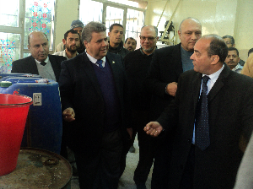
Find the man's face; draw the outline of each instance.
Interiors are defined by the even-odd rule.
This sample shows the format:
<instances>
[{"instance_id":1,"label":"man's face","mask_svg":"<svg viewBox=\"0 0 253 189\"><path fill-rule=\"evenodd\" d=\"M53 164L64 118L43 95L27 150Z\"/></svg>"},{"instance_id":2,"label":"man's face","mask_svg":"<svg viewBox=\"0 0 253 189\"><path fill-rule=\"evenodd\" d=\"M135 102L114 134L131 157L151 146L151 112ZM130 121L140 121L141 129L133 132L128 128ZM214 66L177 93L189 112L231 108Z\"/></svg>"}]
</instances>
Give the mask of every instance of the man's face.
<instances>
[{"instance_id":1,"label":"man's face","mask_svg":"<svg viewBox=\"0 0 253 189\"><path fill-rule=\"evenodd\" d=\"M235 46L234 45L233 43L232 45L232 40L229 38L225 38L222 40L224 40L228 48L231 47Z\"/></svg>"},{"instance_id":2,"label":"man's face","mask_svg":"<svg viewBox=\"0 0 253 189\"><path fill-rule=\"evenodd\" d=\"M240 59L238 55L236 50L230 50L232 51L228 51L228 54L225 60L225 62L230 68L231 69L232 69L239 63Z\"/></svg>"},{"instance_id":3,"label":"man's face","mask_svg":"<svg viewBox=\"0 0 253 189\"><path fill-rule=\"evenodd\" d=\"M147 54L152 53L156 47L156 45L158 38L156 35L155 30L151 27L148 26L143 28L140 34L140 42L143 52Z\"/></svg>"},{"instance_id":4,"label":"man's face","mask_svg":"<svg viewBox=\"0 0 253 189\"><path fill-rule=\"evenodd\" d=\"M209 39L200 39L196 44L194 48L194 52L190 58L192 61L193 59L194 70L197 72L204 74L210 74L211 63L213 59L212 56L209 56L207 51L210 45L211 40Z\"/></svg>"},{"instance_id":5,"label":"man's face","mask_svg":"<svg viewBox=\"0 0 253 189\"><path fill-rule=\"evenodd\" d=\"M186 19L181 25L181 31L178 31L179 37L181 41L181 47L187 51L192 51L194 50L194 46L196 43L199 38L200 40L200 38L202 34L202 29L200 24L195 21L191 19Z\"/></svg>"},{"instance_id":6,"label":"man's face","mask_svg":"<svg viewBox=\"0 0 253 189\"><path fill-rule=\"evenodd\" d=\"M73 53L77 51L77 50L80 46L80 41L79 34L68 33L67 40L64 39L63 42L67 50L68 51Z\"/></svg>"},{"instance_id":7,"label":"man's face","mask_svg":"<svg viewBox=\"0 0 253 189\"><path fill-rule=\"evenodd\" d=\"M123 36L123 28L119 26L114 26L111 32L108 32L108 36L110 37L110 43L118 44L121 43Z\"/></svg>"},{"instance_id":8,"label":"man's face","mask_svg":"<svg viewBox=\"0 0 253 189\"><path fill-rule=\"evenodd\" d=\"M48 41L44 34L40 32L32 32L34 33L30 34L30 43L28 44L28 48L32 56L33 57L40 62L45 60L47 58L49 51Z\"/></svg>"},{"instance_id":9,"label":"man's face","mask_svg":"<svg viewBox=\"0 0 253 189\"><path fill-rule=\"evenodd\" d=\"M101 32L97 33L93 32L92 34L92 38L90 42L84 41L84 44L86 48L87 53L96 59L100 59L107 55L108 47L108 43L107 39L106 34L105 32Z\"/></svg>"},{"instance_id":10,"label":"man's face","mask_svg":"<svg viewBox=\"0 0 253 189\"><path fill-rule=\"evenodd\" d=\"M135 40L134 39L130 39L130 37L124 45L125 48L129 51L134 51L136 49L136 45L137 45Z\"/></svg>"},{"instance_id":11,"label":"man's face","mask_svg":"<svg viewBox=\"0 0 253 189\"><path fill-rule=\"evenodd\" d=\"M73 29L73 30L77 31L79 34L81 37L83 27L82 29L82 27L78 27Z\"/></svg>"}]
</instances>

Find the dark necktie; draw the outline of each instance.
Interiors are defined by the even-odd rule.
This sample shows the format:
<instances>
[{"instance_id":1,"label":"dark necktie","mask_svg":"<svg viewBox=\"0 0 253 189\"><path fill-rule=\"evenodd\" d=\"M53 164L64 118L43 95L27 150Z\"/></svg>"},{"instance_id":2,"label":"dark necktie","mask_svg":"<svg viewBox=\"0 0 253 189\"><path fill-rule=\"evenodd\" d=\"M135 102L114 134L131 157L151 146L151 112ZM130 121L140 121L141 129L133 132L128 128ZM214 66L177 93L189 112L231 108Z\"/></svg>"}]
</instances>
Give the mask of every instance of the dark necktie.
<instances>
[{"instance_id":1,"label":"dark necktie","mask_svg":"<svg viewBox=\"0 0 253 189\"><path fill-rule=\"evenodd\" d=\"M99 68L103 68L102 64L103 62L103 60L99 59L98 59L96 63L99 65Z\"/></svg>"},{"instance_id":2,"label":"dark necktie","mask_svg":"<svg viewBox=\"0 0 253 189\"><path fill-rule=\"evenodd\" d=\"M209 77L207 76L205 76L201 79L203 80L202 85L202 90L200 98L198 104L198 108L196 113L197 117L196 116L195 133L196 138L195 142L195 145L199 147L201 150L205 150L210 144L209 127L209 119L208 104L207 87L207 83L209 79Z\"/></svg>"},{"instance_id":3,"label":"dark necktie","mask_svg":"<svg viewBox=\"0 0 253 189\"><path fill-rule=\"evenodd\" d=\"M43 61L41 61L41 65L44 66L47 64Z\"/></svg>"}]
</instances>

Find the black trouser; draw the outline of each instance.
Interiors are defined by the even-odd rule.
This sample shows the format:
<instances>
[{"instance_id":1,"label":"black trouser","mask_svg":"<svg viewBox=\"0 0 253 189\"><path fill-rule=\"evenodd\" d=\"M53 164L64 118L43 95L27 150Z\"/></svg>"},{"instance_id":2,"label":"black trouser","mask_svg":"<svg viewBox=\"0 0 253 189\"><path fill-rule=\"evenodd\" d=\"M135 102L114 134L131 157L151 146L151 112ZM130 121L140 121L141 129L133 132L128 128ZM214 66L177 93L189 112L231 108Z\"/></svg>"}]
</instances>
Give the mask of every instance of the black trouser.
<instances>
[{"instance_id":1,"label":"black trouser","mask_svg":"<svg viewBox=\"0 0 253 189\"><path fill-rule=\"evenodd\" d=\"M119 130L109 133L104 133L102 140L102 144L100 149L96 150L92 149L85 151L81 153L75 152L76 161L79 177L79 183L81 189L117 189L120 175L120 162L122 155L122 150L123 146L122 141L122 137Z\"/></svg>"},{"instance_id":2,"label":"black trouser","mask_svg":"<svg viewBox=\"0 0 253 189\"><path fill-rule=\"evenodd\" d=\"M195 164L195 145L192 145L190 149L190 150L185 167L183 173L180 186L180 189L193 189L194 170Z\"/></svg>"},{"instance_id":3,"label":"black trouser","mask_svg":"<svg viewBox=\"0 0 253 189\"><path fill-rule=\"evenodd\" d=\"M136 184L140 183L145 184L146 181L149 173L152 166L155 153L156 149L155 144L155 138L152 137L146 134L143 129L149 121L148 111L139 111L135 110L134 112L133 110L133 124L136 129L137 127L139 146L139 161L136 169L134 173L134 180Z\"/></svg>"}]
</instances>

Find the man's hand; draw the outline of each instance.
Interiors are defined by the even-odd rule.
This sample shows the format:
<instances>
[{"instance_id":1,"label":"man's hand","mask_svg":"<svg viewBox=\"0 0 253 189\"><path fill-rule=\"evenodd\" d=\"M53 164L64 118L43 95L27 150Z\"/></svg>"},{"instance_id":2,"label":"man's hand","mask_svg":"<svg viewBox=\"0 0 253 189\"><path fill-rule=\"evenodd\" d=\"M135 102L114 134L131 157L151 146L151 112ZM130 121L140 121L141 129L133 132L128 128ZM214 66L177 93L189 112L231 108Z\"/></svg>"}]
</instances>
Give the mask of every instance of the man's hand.
<instances>
[{"instance_id":1,"label":"man's hand","mask_svg":"<svg viewBox=\"0 0 253 189\"><path fill-rule=\"evenodd\" d=\"M75 120L75 113L73 109L74 108L68 108L64 110L62 114L63 115L63 119L68 122L71 122Z\"/></svg>"},{"instance_id":2,"label":"man's hand","mask_svg":"<svg viewBox=\"0 0 253 189\"><path fill-rule=\"evenodd\" d=\"M146 134L157 137L163 130L163 127L158 123L160 122L156 122L157 121L153 122L149 122L144 128L144 132L145 130Z\"/></svg>"},{"instance_id":3,"label":"man's hand","mask_svg":"<svg viewBox=\"0 0 253 189\"><path fill-rule=\"evenodd\" d=\"M166 87L166 91L169 95L174 96L176 95L177 87L177 83L175 82L171 82L173 83L169 83Z\"/></svg>"}]
</instances>

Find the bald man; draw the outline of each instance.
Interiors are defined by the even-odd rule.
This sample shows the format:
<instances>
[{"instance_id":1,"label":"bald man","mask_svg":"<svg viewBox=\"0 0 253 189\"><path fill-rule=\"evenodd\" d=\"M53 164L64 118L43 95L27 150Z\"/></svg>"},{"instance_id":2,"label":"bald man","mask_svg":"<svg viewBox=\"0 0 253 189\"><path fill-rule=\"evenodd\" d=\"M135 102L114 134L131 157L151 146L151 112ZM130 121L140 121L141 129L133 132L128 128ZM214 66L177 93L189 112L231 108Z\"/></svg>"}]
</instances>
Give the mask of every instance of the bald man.
<instances>
[{"instance_id":1,"label":"bald man","mask_svg":"<svg viewBox=\"0 0 253 189\"><path fill-rule=\"evenodd\" d=\"M143 131L143 127L149 120L149 111L151 98L151 94L148 94L143 84L144 81L150 66L151 61L155 50L156 50L156 44L158 40L158 29L153 26L145 26L141 28L140 39L141 48L129 53L125 57L124 62L127 75L130 82L130 90L132 106L132 117L133 123L134 133L138 132L139 148L139 161L136 169L134 175L134 180L136 184L137 188L146 188L145 183L147 179L150 169L152 165L155 151L153 147L153 142L150 136L146 135L147 134Z\"/></svg>"},{"instance_id":2,"label":"bald man","mask_svg":"<svg viewBox=\"0 0 253 189\"><path fill-rule=\"evenodd\" d=\"M49 46L47 37L43 32L39 32L35 31L31 33L30 33L28 37L28 48L31 54L31 56L15 61L12 64L12 73L25 73L38 74L44 78L50 79L54 80L58 82L61 69L61 62L67 59L64 57L59 56L49 55Z\"/></svg>"},{"instance_id":3,"label":"bald man","mask_svg":"<svg viewBox=\"0 0 253 189\"><path fill-rule=\"evenodd\" d=\"M150 107L150 120L156 120L162 112L166 106L168 106L174 98L177 90L177 84L180 74L188 70L194 69L193 68L192 60L190 58L194 51L194 46L199 38L201 37L202 32L202 28L201 24L197 19L189 17L183 20L180 24L179 28L178 33L181 43L177 45L163 48L156 50L153 56L150 69L145 83L146 88L149 93L153 95ZM172 145L167 145L172 142L173 138L173 133L168 137L158 137L162 139L157 141L158 143L155 149L157 149L156 155L155 159L154 170L152 177L152 189L158 189L166 187L167 176L169 169L169 162ZM162 135L167 135L166 130Z\"/></svg>"}]
</instances>

